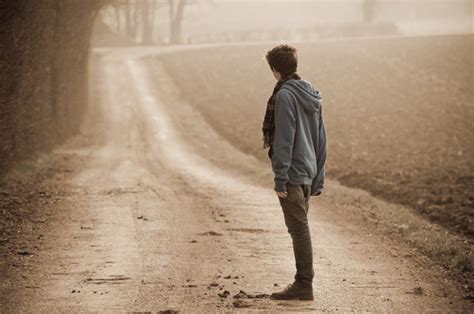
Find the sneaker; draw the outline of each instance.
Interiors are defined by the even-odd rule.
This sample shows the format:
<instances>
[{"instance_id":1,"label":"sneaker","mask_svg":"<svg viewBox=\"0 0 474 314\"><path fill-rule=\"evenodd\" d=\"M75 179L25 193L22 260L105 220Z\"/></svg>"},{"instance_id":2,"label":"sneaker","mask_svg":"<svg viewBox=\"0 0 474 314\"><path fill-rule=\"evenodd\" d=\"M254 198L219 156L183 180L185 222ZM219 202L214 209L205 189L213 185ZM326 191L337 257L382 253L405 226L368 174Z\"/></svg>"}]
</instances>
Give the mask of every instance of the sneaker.
<instances>
[{"instance_id":1,"label":"sneaker","mask_svg":"<svg viewBox=\"0 0 474 314\"><path fill-rule=\"evenodd\" d=\"M304 285L295 281L293 284L289 284L284 290L280 292L276 292L271 295L271 299L280 300L314 300L312 285Z\"/></svg>"}]
</instances>

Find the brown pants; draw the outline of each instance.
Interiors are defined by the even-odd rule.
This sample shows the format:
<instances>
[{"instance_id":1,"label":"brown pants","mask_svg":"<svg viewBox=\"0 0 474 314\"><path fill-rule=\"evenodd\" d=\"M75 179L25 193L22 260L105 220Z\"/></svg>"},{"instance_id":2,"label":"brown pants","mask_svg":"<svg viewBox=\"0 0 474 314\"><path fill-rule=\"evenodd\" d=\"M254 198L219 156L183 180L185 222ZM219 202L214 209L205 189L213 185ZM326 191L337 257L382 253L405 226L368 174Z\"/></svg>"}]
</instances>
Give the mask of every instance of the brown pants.
<instances>
[{"instance_id":1,"label":"brown pants","mask_svg":"<svg viewBox=\"0 0 474 314\"><path fill-rule=\"evenodd\" d=\"M303 284L312 285L312 281L314 276L312 245L310 232L307 215L309 208L309 201L311 190L311 185L299 185L287 184L288 197L279 199L283 212L286 226L291 236L293 243L293 248L297 273L296 271L295 280Z\"/></svg>"}]
</instances>

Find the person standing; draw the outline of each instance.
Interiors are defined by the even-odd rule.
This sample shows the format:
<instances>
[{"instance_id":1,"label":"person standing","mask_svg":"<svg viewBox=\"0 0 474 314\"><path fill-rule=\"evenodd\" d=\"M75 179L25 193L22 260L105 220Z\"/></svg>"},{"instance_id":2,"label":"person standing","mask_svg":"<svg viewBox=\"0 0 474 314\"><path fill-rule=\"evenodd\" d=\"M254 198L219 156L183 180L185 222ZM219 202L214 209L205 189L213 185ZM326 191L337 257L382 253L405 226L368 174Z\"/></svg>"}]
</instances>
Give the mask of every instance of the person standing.
<instances>
[{"instance_id":1,"label":"person standing","mask_svg":"<svg viewBox=\"0 0 474 314\"><path fill-rule=\"evenodd\" d=\"M313 264L313 255L310 231L308 221L309 199L322 193L324 187L325 165L327 154L326 132L323 120L322 109L322 98L320 92L314 89L310 82L301 78L297 73L298 60L296 48L283 44L267 51L265 57L277 82L268 101L262 129L263 135L264 148L269 148L268 155L271 160L272 168L274 175L274 190L278 197L283 212L285 224L292 239L296 268L296 272L293 283L288 285L283 291L273 293L270 298L289 300L295 299L304 300L314 300L312 283L314 275Z\"/></svg>"}]
</instances>

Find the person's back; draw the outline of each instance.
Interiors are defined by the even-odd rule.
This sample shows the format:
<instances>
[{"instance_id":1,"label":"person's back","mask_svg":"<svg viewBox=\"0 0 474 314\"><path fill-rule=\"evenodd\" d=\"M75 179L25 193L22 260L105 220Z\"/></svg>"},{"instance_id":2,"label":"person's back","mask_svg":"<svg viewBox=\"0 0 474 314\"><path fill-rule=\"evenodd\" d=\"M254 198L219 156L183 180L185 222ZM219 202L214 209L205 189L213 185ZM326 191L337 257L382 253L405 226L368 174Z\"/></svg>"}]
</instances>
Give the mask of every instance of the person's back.
<instances>
[{"instance_id":1,"label":"person's back","mask_svg":"<svg viewBox=\"0 0 474 314\"><path fill-rule=\"evenodd\" d=\"M324 177L324 169L318 166L318 158L320 163L324 163L326 154L325 143L325 131L322 116L322 99L319 92L314 89L309 81L291 79L284 82L276 95L275 118L275 137L273 143L273 168L276 173L276 182L280 185L288 182L292 184L307 184L312 186L312 194L318 194L322 192ZM291 148L291 156L287 156ZM318 167L322 170L318 172Z\"/></svg>"},{"instance_id":2,"label":"person's back","mask_svg":"<svg viewBox=\"0 0 474 314\"><path fill-rule=\"evenodd\" d=\"M278 299L290 299L313 300L312 282L314 277L312 247L310 233L307 216L309 208L309 199L311 195L319 195L323 191L324 183L324 168L327 154L326 133L322 113L322 99L319 91L315 90L309 81L302 80L296 72L297 66L297 60L296 49L287 45L281 45L267 51L266 58L277 81L272 94L268 101L262 129L264 137L264 148L269 147L268 155L271 158L275 184L274 189L277 194L284 215L285 223L292 238L297 271L295 277L295 282L281 292L273 293L271 298Z\"/></svg>"}]
</instances>

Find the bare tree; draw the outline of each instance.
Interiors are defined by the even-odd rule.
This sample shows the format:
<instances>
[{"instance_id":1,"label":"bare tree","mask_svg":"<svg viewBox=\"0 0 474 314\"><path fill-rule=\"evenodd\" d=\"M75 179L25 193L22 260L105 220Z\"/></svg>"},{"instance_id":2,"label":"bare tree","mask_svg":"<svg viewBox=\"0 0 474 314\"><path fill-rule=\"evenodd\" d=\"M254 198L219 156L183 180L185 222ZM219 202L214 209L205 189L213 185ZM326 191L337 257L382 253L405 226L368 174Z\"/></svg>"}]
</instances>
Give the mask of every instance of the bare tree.
<instances>
[{"instance_id":1,"label":"bare tree","mask_svg":"<svg viewBox=\"0 0 474 314\"><path fill-rule=\"evenodd\" d=\"M370 23L373 21L375 14L375 8L377 3L376 0L364 0L363 5L363 16L364 22L369 23Z\"/></svg>"},{"instance_id":2,"label":"bare tree","mask_svg":"<svg viewBox=\"0 0 474 314\"><path fill-rule=\"evenodd\" d=\"M177 5L176 9L174 9L174 3L177 1L169 0L170 24L170 37L169 44L177 44L181 43L181 28L185 5L186 5L186 0L177 0L179 1Z\"/></svg>"},{"instance_id":3,"label":"bare tree","mask_svg":"<svg viewBox=\"0 0 474 314\"><path fill-rule=\"evenodd\" d=\"M115 30L116 32L120 32L121 30L121 20L120 16L121 6L122 4L119 2L113 2L109 5L111 5L114 11L115 19Z\"/></svg>"},{"instance_id":4,"label":"bare tree","mask_svg":"<svg viewBox=\"0 0 474 314\"><path fill-rule=\"evenodd\" d=\"M153 36L153 27L152 22L151 15L154 15L154 10L153 5L154 1L153 0L151 4L149 0L144 0L136 2L141 6L142 28L142 44L151 44L153 41L152 34Z\"/></svg>"},{"instance_id":5,"label":"bare tree","mask_svg":"<svg viewBox=\"0 0 474 314\"><path fill-rule=\"evenodd\" d=\"M464 0L464 11L465 15L470 16L474 15L473 14L473 11L474 1L470 0Z\"/></svg>"},{"instance_id":6,"label":"bare tree","mask_svg":"<svg viewBox=\"0 0 474 314\"><path fill-rule=\"evenodd\" d=\"M115 31L144 44L153 44L154 40L155 22L157 10L165 6L169 6L170 20L170 36L169 43L176 44L181 42L182 30L182 22L184 14L184 8L191 1L183 0L110 0L109 4L113 11L112 11L115 21L114 25ZM213 0L206 0L211 4L213 4Z\"/></svg>"},{"instance_id":7,"label":"bare tree","mask_svg":"<svg viewBox=\"0 0 474 314\"><path fill-rule=\"evenodd\" d=\"M125 32L126 36L133 38L137 37L136 36L136 19L133 14L137 10L134 10L133 6L127 0L127 4L125 10L124 8L125 20Z\"/></svg>"}]
</instances>

